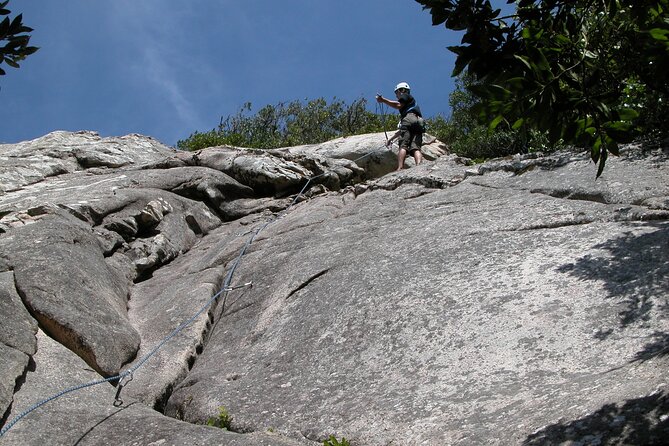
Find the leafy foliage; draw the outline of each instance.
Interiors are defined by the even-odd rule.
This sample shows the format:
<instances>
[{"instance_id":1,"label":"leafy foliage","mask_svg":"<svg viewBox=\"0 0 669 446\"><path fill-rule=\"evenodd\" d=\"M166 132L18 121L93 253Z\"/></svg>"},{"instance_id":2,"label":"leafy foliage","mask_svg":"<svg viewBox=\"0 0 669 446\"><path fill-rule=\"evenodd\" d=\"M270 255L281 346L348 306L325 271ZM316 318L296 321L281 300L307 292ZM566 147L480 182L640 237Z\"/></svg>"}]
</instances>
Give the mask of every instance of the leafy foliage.
<instances>
[{"instance_id":1,"label":"leafy foliage","mask_svg":"<svg viewBox=\"0 0 669 446\"><path fill-rule=\"evenodd\" d=\"M296 101L263 106L256 114L251 114L252 103L246 103L237 114L220 120L218 128L203 133L195 132L186 139L178 141L177 147L183 150L195 150L220 145L228 145L264 149L318 143L342 136L380 131L394 128L396 122L392 119L384 119L384 116L370 112L366 108L367 101L363 98L354 101L350 105L335 98L329 105L324 98L304 102Z\"/></svg>"},{"instance_id":2,"label":"leafy foliage","mask_svg":"<svg viewBox=\"0 0 669 446\"><path fill-rule=\"evenodd\" d=\"M558 144L550 144L546 135L533 129L523 133L500 124L495 129L489 129L487 125L481 125L478 121L475 110L480 106L480 99L472 93L472 86L478 81L466 71L462 71L456 78L456 87L449 97L449 102L451 109L451 117L447 120L440 116L427 120L430 133L449 146L451 152L477 161L519 153L524 153L538 151L549 152L561 146Z\"/></svg>"},{"instance_id":3,"label":"leafy foliage","mask_svg":"<svg viewBox=\"0 0 669 446\"><path fill-rule=\"evenodd\" d=\"M399 118L394 111L389 114L387 110L374 113L365 109L366 101L362 98L349 105L336 99L330 104L321 98L304 102L294 101L287 104L266 105L255 114L251 114L251 103L246 103L237 114L222 118L218 128L207 132L194 132L188 139L177 142L181 150L194 150L221 145L228 145L255 148L274 148L304 144L316 144L341 136L395 130ZM428 132L449 145L452 152L465 157L481 160L527 151L548 150L547 139L534 132L524 135L517 131L500 127L492 131L478 122L472 109L480 102L467 88L474 78L463 73L458 77L456 90L450 95L451 117L447 119L440 115L426 119Z\"/></svg>"},{"instance_id":4,"label":"leafy foliage","mask_svg":"<svg viewBox=\"0 0 669 446\"><path fill-rule=\"evenodd\" d=\"M222 429L229 430L232 422L232 417L224 406L219 406L219 412L218 417L211 417L207 420L206 425L208 426L217 427Z\"/></svg>"},{"instance_id":5,"label":"leafy foliage","mask_svg":"<svg viewBox=\"0 0 669 446\"><path fill-rule=\"evenodd\" d=\"M666 75L669 65L669 0L507 0L508 4L516 3L516 13L507 17L500 17L501 9L493 9L489 0L415 0L431 13L433 24L464 32L461 45L448 48L457 55L454 76L466 69L477 80L469 88L481 100L474 109L480 120L487 122L491 129L504 125L523 134L532 129L547 133L550 142L561 141L590 149L592 159L599 164L597 176L602 173L608 154L618 154L618 144L628 142L640 133L658 126L661 133L669 131L666 118L658 119L668 110L669 90Z\"/></svg>"},{"instance_id":6,"label":"leafy foliage","mask_svg":"<svg viewBox=\"0 0 669 446\"><path fill-rule=\"evenodd\" d=\"M9 15L12 12L6 8L10 0L0 2L0 16L7 16L0 23L0 45L5 42L4 46L0 46L0 64L5 63L14 68L19 68L19 62L39 49L36 47L28 46L31 35L25 34L33 31L33 29L23 25L22 20L22 14L17 15L14 19L10 20ZM0 67L0 75L4 75L7 73Z\"/></svg>"},{"instance_id":7,"label":"leafy foliage","mask_svg":"<svg viewBox=\"0 0 669 446\"><path fill-rule=\"evenodd\" d=\"M323 442L323 446L350 446L350 443L346 438L342 437L341 441L337 439L334 435L330 435L328 439Z\"/></svg>"}]
</instances>

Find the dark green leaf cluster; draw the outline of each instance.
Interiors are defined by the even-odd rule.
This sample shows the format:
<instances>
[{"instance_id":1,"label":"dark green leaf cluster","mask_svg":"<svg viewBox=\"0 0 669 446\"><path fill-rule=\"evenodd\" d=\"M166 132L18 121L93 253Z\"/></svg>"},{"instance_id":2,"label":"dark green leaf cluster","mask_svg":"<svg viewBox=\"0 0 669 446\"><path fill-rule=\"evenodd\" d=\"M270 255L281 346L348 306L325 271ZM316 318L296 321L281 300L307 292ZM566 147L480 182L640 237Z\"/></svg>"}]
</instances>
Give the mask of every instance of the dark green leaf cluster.
<instances>
[{"instance_id":1,"label":"dark green leaf cluster","mask_svg":"<svg viewBox=\"0 0 669 446\"><path fill-rule=\"evenodd\" d=\"M326 446L350 446L350 442L344 437L341 439L341 441L337 439L334 435L330 435L328 439L324 440L323 445Z\"/></svg>"},{"instance_id":2,"label":"dark green leaf cluster","mask_svg":"<svg viewBox=\"0 0 669 446\"><path fill-rule=\"evenodd\" d=\"M350 105L336 99L329 104L323 98L303 102L297 101L275 105L267 105L254 114L250 103L246 103L237 114L220 119L219 127L206 132L195 132L177 144L179 149L194 151L209 147L225 145L263 149L321 143L337 137L385 131L395 131L399 117L395 111L388 109L371 112L365 108L367 103L365 99L356 100ZM427 132L448 145L452 153L477 160L483 160L523 152L552 150L545 136L535 131L525 133L500 127L493 130L479 123L473 110L481 101L468 89L475 80L464 72L456 79L456 89L451 93L449 101L452 113L448 119L440 115L426 119Z\"/></svg>"},{"instance_id":3,"label":"dark green leaf cluster","mask_svg":"<svg viewBox=\"0 0 669 446\"><path fill-rule=\"evenodd\" d=\"M195 132L186 139L178 141L177 147L182 150L194 150L221 145L266 149L318 143L338 137L388 130L396 127L396 118L371 112L366 109L367 101L363 98L354 101L350 104L335 98L329 103L322 98L304 102L298 101L265 106L252 115L252 103L246 103L237 114L221 119L218 127L207 132Z\"/></svg>"},{"instance_id":4,"label":"dark green leaf cluster","mask_svg":"<svg viewBox=\"0 0 669 446\"><path fill-rule=\"evenodd\" d=\"M470 158L478 162L488 159L520 153L539 152L547 153L562 147L560 144L551 144L546 134L535 130L530 130L523 132L503 126L498 126L494 129L479 123L475 110L479 107L480 99L471 92L477 81L465 70L456 77L456 87L449 97L449 102L451 109L451 116L447 119L441 116L428 119L429 133L448 145L451 152L460 156Z\"/></svg>"},{"instance_id":5,"label":"dark green leaf cluster","mask_svg":"<svg viewBox=\"0 0 669 446\"><path fill-rule=\"evenodd\" d=\"M523 133L533 129L547 134L550 142L560 141L590 149L592 159L599 164L597 175L601 174L609 153L618 154L618 144L628 142L640 134L653 130L663 134L669 132L665 113L669 110L669 83L665 80L669 65L669 0L507 0L508 4L516 3L515 14L505 17L486 0L416 0L431 12L434 25L444 24L448 29L464 31L461 45L448 48L457 55L454 76L466 69L477 80L469 88L481 100L472 110L493 129L500 126Z\"/></svg>"},{"instance_id":6,"label":"dark green leaf cluster","mask_svg":"<svg viewBox=\"0 0 669 446\"><path fill-rule=\"evenodd\" d=\"M19 68L19 62L29 55L34 53L39 48L28 46L31 35L25 34L34 31L22 23L22 14L17 15L12 21L9 17L10 10L6 9L9 0L0 3L0 16L7 16L0 23L0 45L5 42L4 46L0 46L0 66L3 62L14 68ZM0 67L0 75L4 75L7 73Z\"/></svg>"},{"instance_id":7,"label":"dark green leaf cluster","mask_svg":"<svg viewBox=\"0 0 669 446\"><path fill-rule=\"evenodd\" d=\"M232 417L224 406L219 406L219 412L217 417L211 417L207 420L206 424L207 426L216 427L226 430L230 429L232 421Z\"/></svg>"}]
</instances>

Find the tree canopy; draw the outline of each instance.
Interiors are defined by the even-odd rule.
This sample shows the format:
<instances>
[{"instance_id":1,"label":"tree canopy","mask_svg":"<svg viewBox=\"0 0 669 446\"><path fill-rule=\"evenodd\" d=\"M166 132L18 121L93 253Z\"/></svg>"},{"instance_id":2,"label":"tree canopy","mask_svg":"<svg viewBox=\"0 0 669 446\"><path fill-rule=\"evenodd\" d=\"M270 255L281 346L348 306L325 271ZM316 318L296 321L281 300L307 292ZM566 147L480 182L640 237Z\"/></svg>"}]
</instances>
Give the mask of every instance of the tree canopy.
<instances>
[{"instance_id":1,"label":"tree canopy","mask_svg":"<svg viewBox=\"0 0 669 446\"><path fill-rule=\"evenodd\" d=\"M630 141L639 134L655 131L665 134L669 129L665 113L669 111L669 84L666 80L669 69L669 0L506 0L507 4L515 4L515 13L505 16L487 0L415 0L431 13L433 25L443 25L450 30L463 31L461 45L448 47L457 55L453 76L466 71L476 79L468 88L480 99L475 109L480 119L488 122L491 130L501 125L523 132L533 129L547 133L551 142L561 141L590 149L592 158L598 165L597 177L602 173L609 153L618 154L618 144Z\"/></svg>"},{"instance_id":2,"label":"tree canopy","mask_svg":"<svg viewBox=\"0 0 669 446\"><path fill-rule=\"evenodd\" d=\"M9 4L9 0L0 3L0 16L6 16L0 23L0 45L5 42L4 46L0 46L0 65L4 62L8 65L15 68L19 68L18 62L39 49L36 47L28 46L31 36L25 33L33 32L33 29L23 25L22 20L22 13L10 20L9 15L12 12L5 7ZM0 75L4 75L7 73L0 67Z\"/></svg>"},{"instance_id":3,"label":"tree canopy","mask_svg":"<svg viewBox=\"0 0 669 446\"><path fill-rule=\"evenodd\" d=\"M366 109L367 100L363 98L354 101L350 104L334 98L329 104L323 97L305 102L297 101L265 106L255 113L251 115L252 103L246 103L237 114L221 119L217 128L207 132L195 132L186 139L178 141L177 147L183 150L195 150L218 145L227 145L266 149L306 144L318 143L338 137L377 131L388 130L397 123L391 119L385 120L385 116L372 113Z\"/></svg>"}]
</instances>

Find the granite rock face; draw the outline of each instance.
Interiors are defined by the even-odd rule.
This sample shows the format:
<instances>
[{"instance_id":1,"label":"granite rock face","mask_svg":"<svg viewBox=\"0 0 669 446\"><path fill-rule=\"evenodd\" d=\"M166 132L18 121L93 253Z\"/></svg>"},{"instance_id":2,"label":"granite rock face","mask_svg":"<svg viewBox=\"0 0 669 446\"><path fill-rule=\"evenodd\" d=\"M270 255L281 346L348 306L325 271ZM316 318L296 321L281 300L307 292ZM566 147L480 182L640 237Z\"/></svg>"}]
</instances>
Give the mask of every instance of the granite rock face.
<instances>
[{"instance_id":1,"label":"granite rock face","mask_svg":"<svg viewBox=\"0 0 669 446\"><path fill-rule=\"evenodd\" d=\"M669 435L669 167L667 150L631 146L608 162L604 175L596 180L594 164L578 152L517 156L476 165L452 155L436 140L425 147L426 163L395 173L395 154L384 147L384 134L344 138L319 145L261 151L222 146L193 153L177 152L141 135L105 139L89 132L57 133L24 143L0 146L0 353L0 404L5 428L32 405L73 386L112 379L71 392L20 417L0 439L0 444L128 444L317 445L330 435L361 445L657 444ZM119 386L114 376L131 369ZM205 425L224 422L229 431Z\"/></svg>"}]
</instances>

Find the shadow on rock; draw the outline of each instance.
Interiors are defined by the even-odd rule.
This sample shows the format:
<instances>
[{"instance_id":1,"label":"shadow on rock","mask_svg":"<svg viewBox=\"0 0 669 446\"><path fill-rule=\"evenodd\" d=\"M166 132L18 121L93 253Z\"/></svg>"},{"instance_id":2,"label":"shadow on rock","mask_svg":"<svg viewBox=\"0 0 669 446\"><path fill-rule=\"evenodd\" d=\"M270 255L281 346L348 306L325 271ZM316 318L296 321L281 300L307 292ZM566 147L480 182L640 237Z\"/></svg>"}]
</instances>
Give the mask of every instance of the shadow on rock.
<instances>
[{"instance_id":1,"label":"shadow on rock","mask_svg":"<svg viewBox=\"0 0 669 446\"><path fill-rule=\"evenodd\" d=\"M643 362L661 356L665 356L669 354L669 333L657 332L654 336L656 340L646 345L644 349L636 354L633 362Z\"/></svg>"},{"instance_id":2,"label":"shadow on rock","mask_svg":"<svg viewBox=\"0 0 669 446\"><path fill-rule=\"evenodd\" d=\"M80 437L74 445L75 446L81 445L85 442L87 438L94 430L113 417L120 414L123 411L136 404L137 403L133 402L126 406L118 408L91 427Z\"/></svg>"},{"instance_id":3,"label":"shadow on rock","mask_svg":"<svg viewBox=\"0 0 669 446\"><path fill-rule=\"evenodd\" d=\"M558 271L577 277L582 280L601 281L610 299L620 302L624 307L619 313L621 329L636 323L643 323L651 321L655 317L665 318L669 310L666 295L669 285L669 224L657 222L644 225L654 231L641 234L633 232L633 226L626 235L595 246L594 250L605 251L605 256L588 255L574 262L560 267ZM654 341L647 345L643 351L638 353L636 360L647 360L659 355L668 354L669 333L657 332ZM613 329L601 335L605 337L612 334Z\"/></svg>"},{"instance_id":4,"label":"shadow on rock","mask_svg":"<svg viewBox=\"0 0 669 446\"><path fill-rule=\"evenodd\" d=\"M596 412L577 420L550 425L531 435L523 442L523 446L556 445L566 444L581 445L664 445L669 437L669 395L662 391L658 391L648 396L625 401L622 405L618 404L609 404L604 406Z\"/></svg>"},{"instance_id":5,"label":"shadow on rock","mask_svg":"<svg viewBox=\"0 0 669 446\"><path fill-rule=\"evenodd\" d=\"M573 263L562 266L559 271L584 280L601 282L613 304L621 305L620 318L620 330L635 324L649 324L668 316L667 292L669 285L669 224L658 222L644 225L650 232L638 233L633 225L625 235L594 246L592 250L603 253L587 255ZM666 440L669 436L669 395L664 388L644 397L606 405L597 411L582 418L550 425L527 437L523 446L568 444L589 445L619 445L623 444L650 445L666 444ZM659 330L653 334L653 340L645 345L630 362L643 362L669 354L669 333ZM613 334L613 328L597 336L600 340Z\"/></svg>"}]
</instances>

